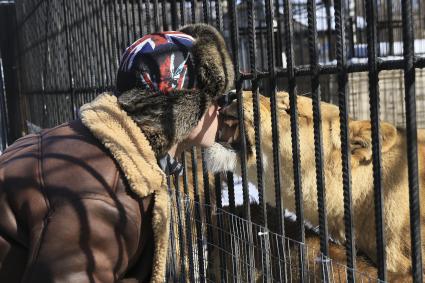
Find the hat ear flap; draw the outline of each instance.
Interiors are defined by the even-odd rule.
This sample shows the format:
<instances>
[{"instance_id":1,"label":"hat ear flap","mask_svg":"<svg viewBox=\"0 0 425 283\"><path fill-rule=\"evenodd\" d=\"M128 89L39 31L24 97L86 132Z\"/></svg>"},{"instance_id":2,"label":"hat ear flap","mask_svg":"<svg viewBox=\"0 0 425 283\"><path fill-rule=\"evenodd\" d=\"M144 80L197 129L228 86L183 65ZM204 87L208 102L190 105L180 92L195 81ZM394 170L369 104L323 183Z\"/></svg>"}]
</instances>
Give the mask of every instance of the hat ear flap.
<instances>
[{"instance_id":1,"label":"hat ear flap","mask_svg":"<svg viewBox=\"0 0 425 283\"><path fill-rule=\"evenodd\" d=\"M190 35L196 39L191 51L193 55L196 68L198 88L202 89L212 96L216 96L224 93L230 90L234 83L234 67L226 46L224 39L220 33L213 27L205 24L195 24L183 27L180 31L189 35Z\"/></svg>"}]
</instances>

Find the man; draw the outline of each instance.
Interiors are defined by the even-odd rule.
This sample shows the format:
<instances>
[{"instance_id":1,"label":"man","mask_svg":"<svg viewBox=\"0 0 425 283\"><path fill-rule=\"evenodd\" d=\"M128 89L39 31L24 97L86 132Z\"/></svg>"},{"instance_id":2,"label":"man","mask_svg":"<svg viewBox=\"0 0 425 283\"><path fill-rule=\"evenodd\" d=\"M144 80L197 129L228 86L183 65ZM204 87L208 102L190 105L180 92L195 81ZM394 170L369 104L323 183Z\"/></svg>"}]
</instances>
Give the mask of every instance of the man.
<instances>
[{"instance_id":1,"label":"man","mask_svg":"<svg viewBox=\"0 0 425 283\"><path fill-rule=\"evenodd\" d=\"M217 130L218 98L229 90L234 78L233 67L222 36L212 27L199 24L186 26L178 32L165 32L145 36L128 47L122 58L117 78L117 94L105 93L80 108L80 119L20 139L8 148L0 158L0 282L160 282L164 280L165 265L169 234L169 200L166 175L178 173L181 167L175 158L186 148L193 145L208 147L213 143Z\"/></svg>"}]
</instances>

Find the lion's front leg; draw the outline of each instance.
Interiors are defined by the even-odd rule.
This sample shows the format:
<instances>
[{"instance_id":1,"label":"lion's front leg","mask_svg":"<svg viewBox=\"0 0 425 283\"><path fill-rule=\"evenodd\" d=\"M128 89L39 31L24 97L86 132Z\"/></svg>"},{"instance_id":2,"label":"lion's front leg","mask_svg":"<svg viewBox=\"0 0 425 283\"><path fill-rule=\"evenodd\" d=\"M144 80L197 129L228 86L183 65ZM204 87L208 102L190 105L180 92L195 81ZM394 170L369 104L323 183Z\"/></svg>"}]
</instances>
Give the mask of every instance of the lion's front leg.
<instances>
[{"instance_id":1,"label":"lion's front leg","mask_svg":"<svg viewBox=\"0 0 425 283\"><path fill-rule=\"evenodd\" d=\"M399 242L401 241L387 241L386 252L386 259L387 269L389 274L393 274L394 278L400 278L404 275L410 278L411 270L410 245L409 236L404 243Z\"/></svg>"}]
</instances>

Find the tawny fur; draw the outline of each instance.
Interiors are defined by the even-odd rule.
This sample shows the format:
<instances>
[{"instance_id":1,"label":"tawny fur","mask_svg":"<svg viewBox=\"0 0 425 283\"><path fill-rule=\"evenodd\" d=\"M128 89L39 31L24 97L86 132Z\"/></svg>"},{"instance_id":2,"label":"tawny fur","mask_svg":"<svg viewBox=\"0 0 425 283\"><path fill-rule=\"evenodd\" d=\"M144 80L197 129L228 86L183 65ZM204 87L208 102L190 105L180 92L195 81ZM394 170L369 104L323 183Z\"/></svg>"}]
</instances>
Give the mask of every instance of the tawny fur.
<instances>
[{"instance_id":1,"label":"tawny fur","mask_svg":"<svg viewBox=\"0 0 425 283\"><path fill-rule=\"evenodd\" d=\"M384 191L384 223L386 242L387 267L390 275L396 282L405 282L409 279L411 270L410 245L409 199L405 132L387 123L381 122L382 163L382 187ZM376 263L377 257L376 251L372 155L370 122L349 120L351 161L352 193L356 247ZM343 217L344 215L342 179L339 110L335 105L321 103L324 162L324 171L329 231L331 235L341 242L345 241ZM318 219L313 125L312 100L306 97L298 96L298 115L302 182L305 217L314 225L318 225ZM293 180L292 153L288 94L280 91L277 96L278 115L280 135L280 147L283 203L290 210L295 211L295 204ZM263 153L272 161L272 144L271 115L268 98L260 97L261 124L262 128ZM424 204L425 174L425 130L418 130L419 183L421 204ZM247 144L255 146L253 117L252 94L245 91L244 107ZM275 205L275 198L272 168L265 168L266 200L271 205ZM251 149L248 158L248 176L255 182L256 170L255 149ZM236 103L225 110L227 114L237 116ZM422 223L424 218L424 207L421 211ZM421 227L424 234L425 227Z\"/></svg>"}]
</instances>

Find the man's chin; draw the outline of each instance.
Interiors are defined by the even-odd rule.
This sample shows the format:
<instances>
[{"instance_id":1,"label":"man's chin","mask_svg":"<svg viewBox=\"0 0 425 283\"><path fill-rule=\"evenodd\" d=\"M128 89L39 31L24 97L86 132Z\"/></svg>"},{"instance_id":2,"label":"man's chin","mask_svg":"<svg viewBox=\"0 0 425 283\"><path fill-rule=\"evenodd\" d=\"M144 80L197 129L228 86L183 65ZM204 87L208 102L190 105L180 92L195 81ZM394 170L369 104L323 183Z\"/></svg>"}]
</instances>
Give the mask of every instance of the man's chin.
<instances>
[{"instance_id":1,"label":"man's chin","mask_svg":"<svg viewBox=\"0 0 425 283\"><path fill-rule=\"evenodd\" d=\"M237 167L238 155L237 151L229 145L219 143L215 142L212 146L205 149L206 164L209 171L213 173L218 173L230 171L233 172L235 171Z\"/></svg>"}]
</instances>

